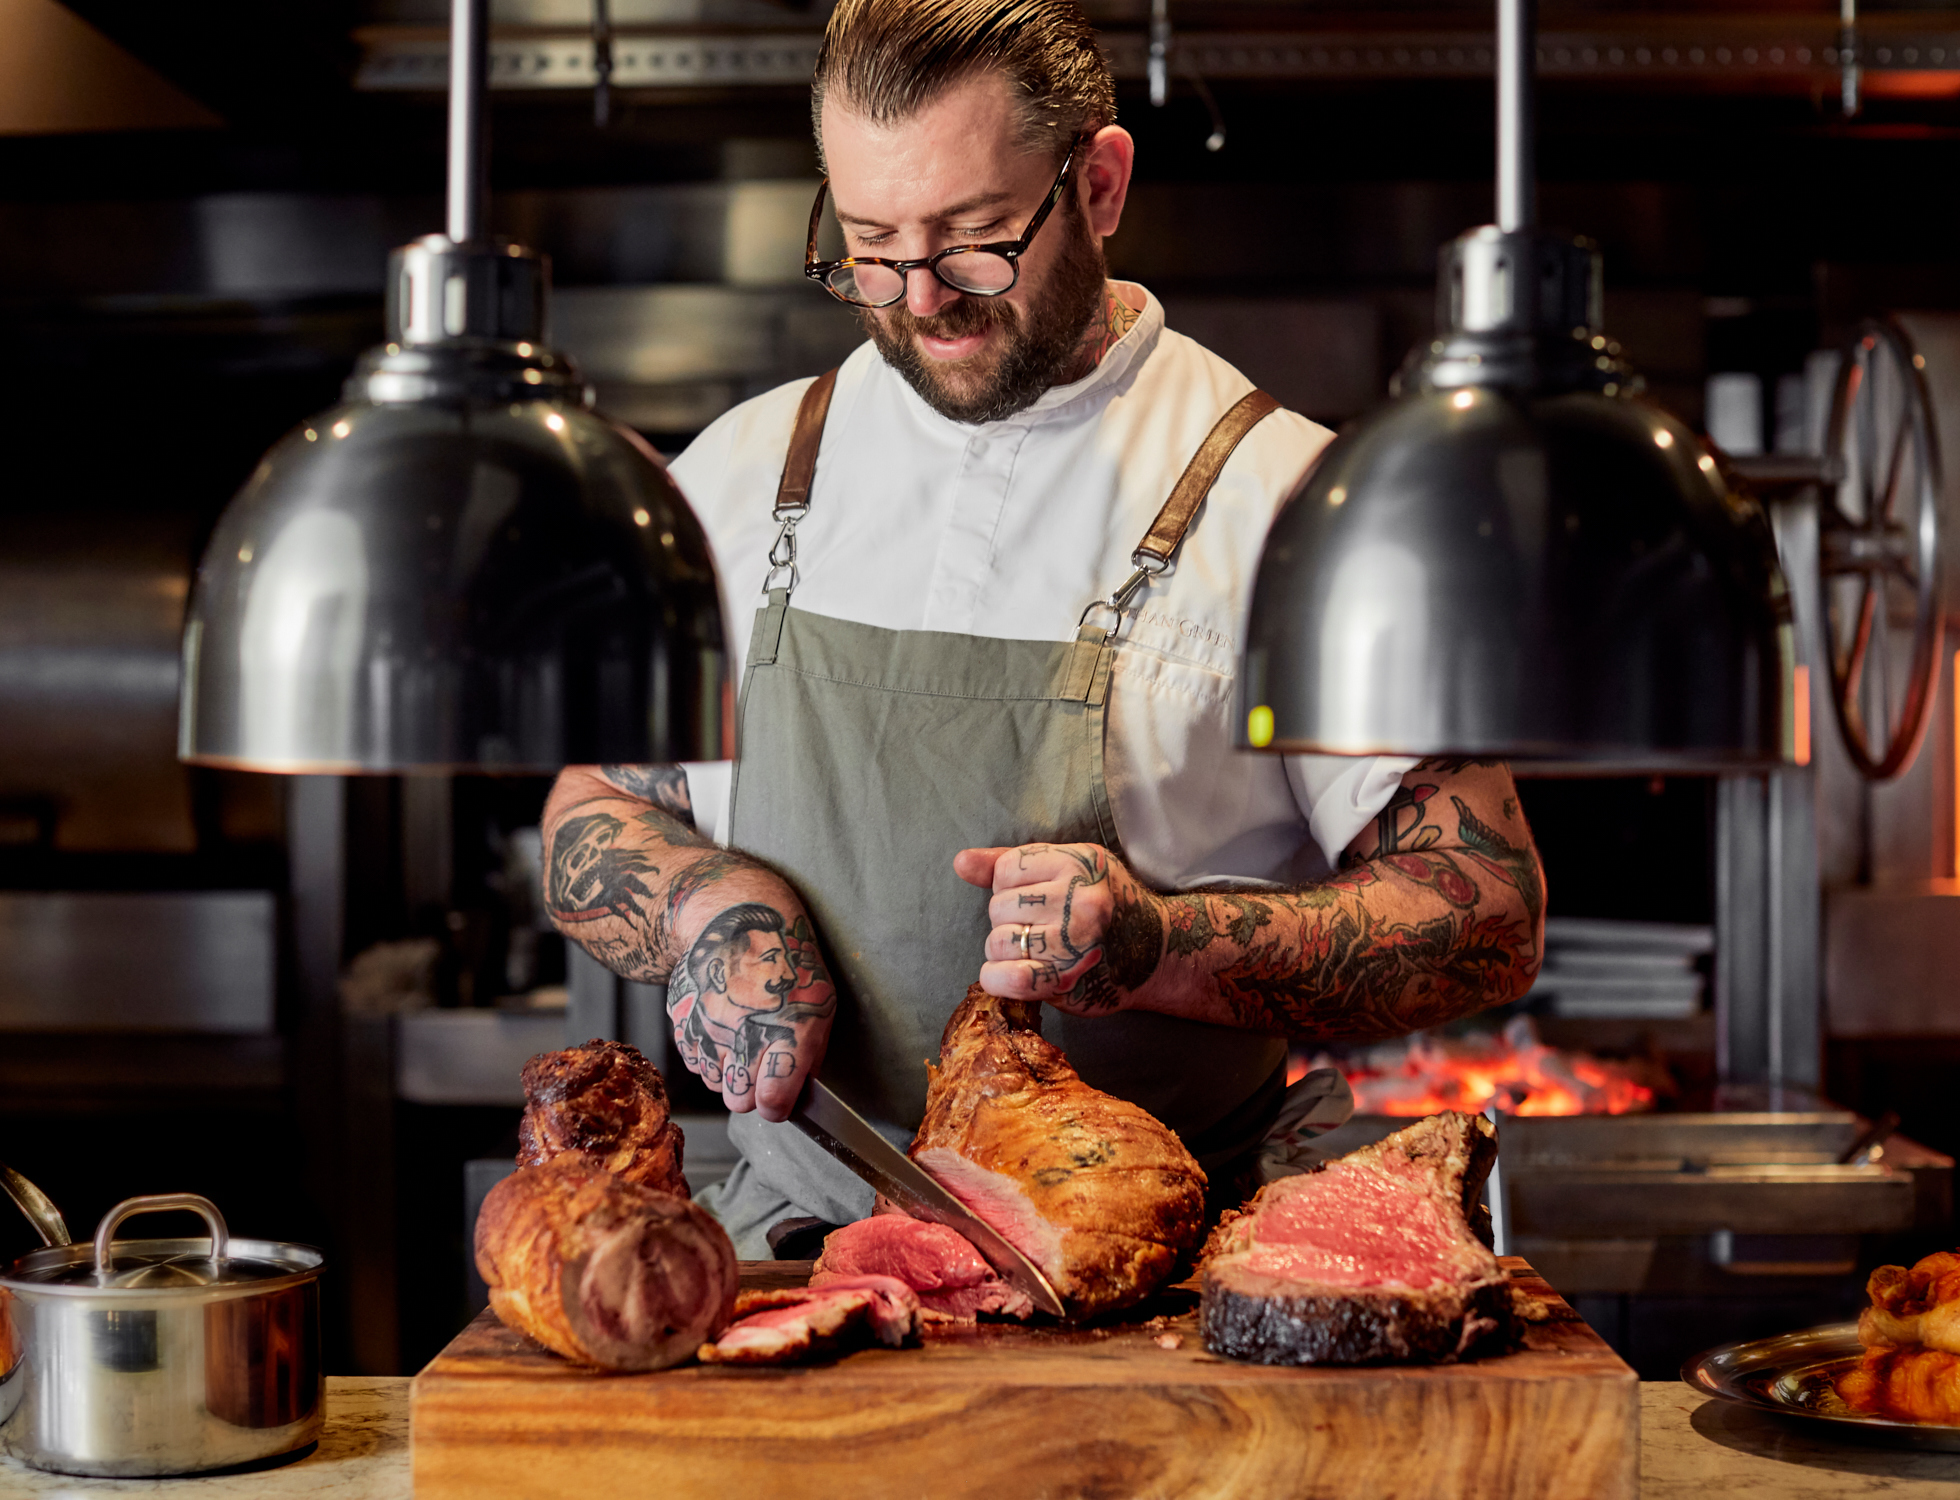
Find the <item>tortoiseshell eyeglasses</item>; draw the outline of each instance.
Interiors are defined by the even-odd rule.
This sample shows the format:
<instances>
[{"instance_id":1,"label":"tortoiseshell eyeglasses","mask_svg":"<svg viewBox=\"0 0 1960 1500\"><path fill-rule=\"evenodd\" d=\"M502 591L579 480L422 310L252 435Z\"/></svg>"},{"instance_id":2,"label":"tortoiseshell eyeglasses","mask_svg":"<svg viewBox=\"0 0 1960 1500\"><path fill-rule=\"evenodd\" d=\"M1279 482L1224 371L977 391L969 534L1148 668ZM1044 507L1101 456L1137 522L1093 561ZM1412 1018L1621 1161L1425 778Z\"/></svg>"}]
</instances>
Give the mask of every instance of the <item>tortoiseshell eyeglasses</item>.
<instances>
[{"instance_id":1,"label":"tortoiseshell eyeglasses","mask_svg":"<svg viewBox=\"0 0 1960 1500\"><path fill-rule=\"evenodd\" d=\"M895 260L872 257L850 257L828 261L817 260L817 239L829 179L821 184L810 218L804 274L844 302L860 307L883 308L904 299L909 272L923 267L945 286L969 295L992 297L1006 293L1018 283L1019 261L1067 188L1074 157L1087 136L1072 141L1053 186L1018 240L949 247L919 260Z\"/></svg>"}]
</instances>

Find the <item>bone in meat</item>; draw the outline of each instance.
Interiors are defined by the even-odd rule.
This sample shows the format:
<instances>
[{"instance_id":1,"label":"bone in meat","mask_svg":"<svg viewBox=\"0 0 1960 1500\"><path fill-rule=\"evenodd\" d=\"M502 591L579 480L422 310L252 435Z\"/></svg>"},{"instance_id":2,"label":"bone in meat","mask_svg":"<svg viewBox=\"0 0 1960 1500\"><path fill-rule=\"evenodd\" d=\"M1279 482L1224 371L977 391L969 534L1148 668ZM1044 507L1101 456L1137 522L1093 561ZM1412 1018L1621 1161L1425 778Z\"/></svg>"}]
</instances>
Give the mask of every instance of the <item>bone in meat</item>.
<instances>
[{"instance_id":1,"label":"bone in meat","mask_svg":"<svg viewBox=\"0 0 1960 1500\"><path fill-rule=\"evenodd\" d=\"M1469 1218L1496 1154L1495 1130L1482 1116L1447 1113L1435 1115L1310 1173L1287 1177L1263 1187L1243 1209L1226 1214L1204 1248L1199 1327L1208 1351L1265 1364L1354 1364L1449 1361L1508 1344L1515 1326L1508 1279L1492 1253L1476 1235Z\"/></svg>"},{"instance_id":2,"label":"bone in meat","mask_svg":"<svg viewBox=\"0 0 1960 1500\"><path fill-rule=\"evenodd\" d=\"M911 1156L1045 1272L1072 1316L1082 1317L1134 1304L1164 1284L1202 1237L1205 1175L1174 1133L1140 1107L1090 1088L1039 1031L1039 1005L997 999L974 985L944 1030L939 1066L929 1066L929 1095Z\"/></svg>"}]
</instances>

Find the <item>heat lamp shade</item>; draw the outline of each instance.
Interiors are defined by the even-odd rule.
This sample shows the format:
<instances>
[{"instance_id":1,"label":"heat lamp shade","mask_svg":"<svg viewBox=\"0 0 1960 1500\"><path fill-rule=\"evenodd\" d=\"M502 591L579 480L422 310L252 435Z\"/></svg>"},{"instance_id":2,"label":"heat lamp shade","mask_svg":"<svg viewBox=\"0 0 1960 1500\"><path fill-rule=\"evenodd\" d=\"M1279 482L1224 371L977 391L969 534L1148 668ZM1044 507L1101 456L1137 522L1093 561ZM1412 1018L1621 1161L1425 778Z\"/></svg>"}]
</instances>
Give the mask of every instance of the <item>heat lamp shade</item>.
<instances>
[{"instance_id":1,"label":"heat lamp shade","mask_svg":"<svg viewBox=\"0 0 1960 1500\"><path fill-rule=\"evenodd\" d=\"M197 763L291 772L458 770L546 772L568 763L645 763L726 756L723 631L715 572L704 533L658 459L641 440L569 399L500 401L351 401L291 432L271 450L223 515L199 569L183 642L180 756Z\"/></svg>"},{"instance_id":2,"label":"heat lamp shade","mask_svg":"<svg viewBox=\"0 0 1960 1500\"><path fill-rule=\"evenodd\" d=\"M1761 510L1726 491L1715 463L1687 429L1645 403L1584 390L1544 396L1470 387L1416 391L1375 412L1333 442L1276 519L1259 562L1241 674L1240 745L1257 749L1584 762L1596 771L1697 771L1775 765L1789 758L1793 641L1787 592Z\"/></svg>"}]
</instances>

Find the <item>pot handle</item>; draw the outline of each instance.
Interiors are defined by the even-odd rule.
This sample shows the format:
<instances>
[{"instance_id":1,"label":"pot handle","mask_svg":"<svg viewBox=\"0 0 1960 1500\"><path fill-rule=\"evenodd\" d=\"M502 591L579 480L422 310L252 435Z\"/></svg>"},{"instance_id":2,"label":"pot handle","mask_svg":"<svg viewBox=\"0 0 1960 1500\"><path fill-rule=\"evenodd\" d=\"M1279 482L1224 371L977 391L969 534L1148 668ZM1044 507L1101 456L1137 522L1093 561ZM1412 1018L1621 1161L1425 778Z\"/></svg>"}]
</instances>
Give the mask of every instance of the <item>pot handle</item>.
<instances>
[{"instance_id":1,"label":"pot handle","mask_svg":"<svg viewBox=\"0 0 1960 1500\"><path fill-rule=\"evenodd\" d=\"M181 1193L139 1196L121 1202L105 1215L95 1233L93 1242L95 1270L98 1277L108 1276L112 1265L111 1247L116 1230L127 1220L138 1215L169 1210L186 1209L198 1213L205 1221L211 1236L210 1259L222 1263L228 1256L229 1234L225 1221L214 1203L200 1195Z\"/></svg>"}]
</instances>

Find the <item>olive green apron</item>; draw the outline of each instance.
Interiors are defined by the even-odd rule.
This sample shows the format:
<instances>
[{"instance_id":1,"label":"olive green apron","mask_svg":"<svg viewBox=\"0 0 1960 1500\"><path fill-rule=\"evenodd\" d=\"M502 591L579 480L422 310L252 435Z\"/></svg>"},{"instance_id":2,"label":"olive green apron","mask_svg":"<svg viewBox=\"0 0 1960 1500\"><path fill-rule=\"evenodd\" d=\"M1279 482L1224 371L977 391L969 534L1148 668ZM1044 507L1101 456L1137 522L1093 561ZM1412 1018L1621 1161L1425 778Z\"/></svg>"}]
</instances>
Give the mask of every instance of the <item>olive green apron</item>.
<instances>
[{"instance_id":1,"label":"olive green apron","mask_svg":"<svg viewBox=\"0 0 1960 1500\"><path fill-rule=\"evenodd\" d=\"M1056 643L877 628L794 609L795 526L806 510L834 373L813 386L800 409L775 513L783 528L746 661L729 843L769 862L793 883L813 915L840 994L821 1076L900 1146L908 1145L924 1110L927 1060L936 1060L942 1027L977 975L989 931L988 896L955 876L952 856L962 848L1081 841L1120 851L1104 776L1105 714L1115 633L1127 600L1164 568L1238 438L1278 404L1256 391L1221 419L1135 555L1136 572L1109 600L1090 605L1074 641ZM1175 1129L1209 1172L1243 1159L1272 1125L1285 1084L1286 1043L1268 1036L1136 1010L1090 1019L1046 1009L1043 1028L1090 1085L1138 1103ZM769 1225L794 1217L848 1223L872 1211L873 1191L794 1128L734 1114L729 1133L743 1160L703 1201L730 1231L743 1258L767 1258Z\"/></svg>"}]
</instances>

